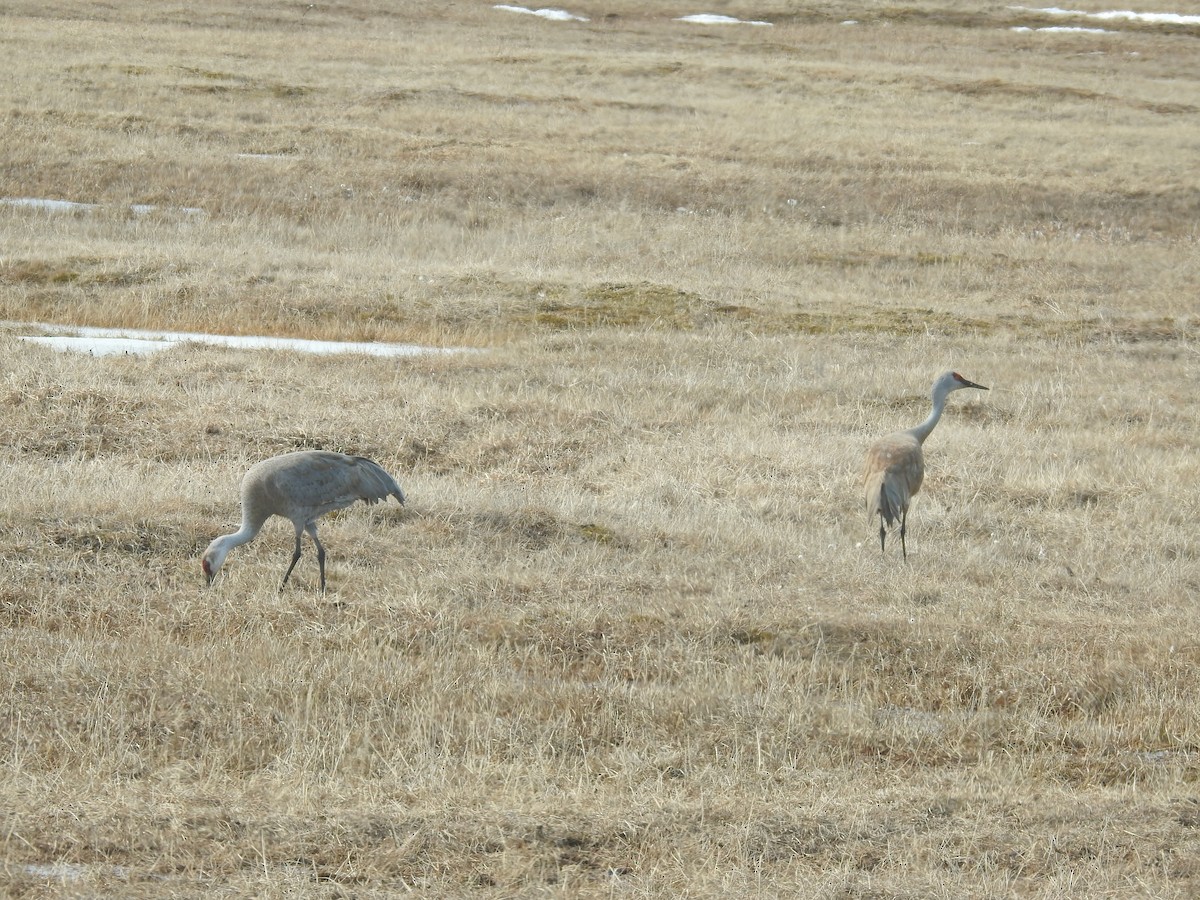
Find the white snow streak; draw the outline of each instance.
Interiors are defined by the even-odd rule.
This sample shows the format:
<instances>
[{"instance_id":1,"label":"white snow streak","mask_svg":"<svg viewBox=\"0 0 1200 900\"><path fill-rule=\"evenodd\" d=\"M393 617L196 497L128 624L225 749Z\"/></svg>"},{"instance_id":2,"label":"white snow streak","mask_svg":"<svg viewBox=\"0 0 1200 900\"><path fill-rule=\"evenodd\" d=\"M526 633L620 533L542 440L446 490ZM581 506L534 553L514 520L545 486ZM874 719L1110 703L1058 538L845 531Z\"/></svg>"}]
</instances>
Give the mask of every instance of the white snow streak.
<instances>
[{"instance_id":1,"label":"white snow streak","mask_svg":"<svg viewBox=\"0 0 1200 900\"><path fill-rule=\"evenodd\" d=\"M37 210L54 213L91 212L102 208L100 204L78 202L70 200L23 197L2 197L0 201L0 205ZM128 208L134 215L144 215L160 209L170 212L176 212L188 215L203 215L204 209L189 207L160 207L149 204L131 204Z\"/></svg>"},{"instance_id":2,"label":"white snow streak","mask_svg":"<svg viewBox=\"0 0 1200 900\"><path fill-rule=\"evenodd\" d=\"M18 335L19 339L58 350L82 352L96 356L119 355L145 355L190 343L220 346L238 349L286 350L323 355L336 354L356 354L374 356L410 356L428 353L463 352L460 348L435 348L418 345L365 342L345 342L269 337L86 327L60 326L36 323L17 326L23 329L56 332L48 335Z\"/></svg>"},{"instance_id":3,"label":"white snow streak","mask_svg":"<svg viewBox=\"0 0 1200 900\"><path fill-rule=\"evenodd\" d=\"M505 5L494 5L494 9L511 12L532 15L554 21L574 21L585 22L590 21L585 17L576 15L562 9L546 8L535 10L519 6Z\"/></svg>"},{"instance_id":4,"label":"white snow streak","mask_svg":"<svg viewBox=\"0 0 1200 900\"><path fill-rule=\"evenodd\" d=\"M772 23L764 21L746 21L725 15L713 14L694 14L686 16L680 17L676 20L679 21L700 24L743 24L755 26L771 26Z\"/></svg>"},{"instance_id":5,"label":"white snow streak","mask_svg":"<svg viewBox=\"0 0 1200 900\"><path fill-rule=\"evenodd\" d=\"M1127 21L1159 24L1200 25L1200 15L1183 15L1172 13L1143 13L1131 11L1119 11L1089 12L1052 7L1046 8L1031 8L1019 6L1013 6L1008 8L1019 11L1041 13L1046 15L1070 17L1080 17L1105 21Z\"/></svg>"}]
</instances>

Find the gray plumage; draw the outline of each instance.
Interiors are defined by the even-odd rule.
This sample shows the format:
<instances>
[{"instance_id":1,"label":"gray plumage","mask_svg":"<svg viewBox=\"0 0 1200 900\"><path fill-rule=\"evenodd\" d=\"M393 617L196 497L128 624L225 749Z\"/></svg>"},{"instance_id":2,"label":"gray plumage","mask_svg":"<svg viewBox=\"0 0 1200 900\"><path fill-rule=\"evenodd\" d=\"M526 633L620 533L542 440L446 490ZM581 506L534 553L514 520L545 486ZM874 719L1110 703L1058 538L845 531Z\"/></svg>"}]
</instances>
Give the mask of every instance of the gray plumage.
<instances>
[{"instance_id":1,"label":"gray plumage","mask_svg":"<svg viewBox=\"0 0 1200 900\"><path fill-rule=\"evenodd\" d=\"M949 393L964 388L989 389L967 380L955 372L946 372L935 381L932 390L933 408L928 418L916 427L888 435L878 440L868 451L864 474L865 496L868 519L879 516L881 552L885 546L886 529L898 521L903 558L906 558L905 534L907 513L912 498L920 489L924 477L923 444L940 419Z\"/></svg>"},{"instance_id":2,"label":"gray plumage","mask_svg":"<svg viewBox=\"0 0 1200 900\"><path fill-rule=\"evenodd\" d=\"M292 522L296 533L294 553L281 585L282 590L300 557L302 533L308 532L316 547L322 593L326 588L325 552L317 533L316 520L329 512L349 506L360 499L370 505L393 496L403 505L406 498L396 481L375 462L366 458L319 450L307 450L287 453L258 462L246 472L241 485L242 522L238 531L215 538L206 550L202 564L207 581L210 585L230 550L253 539L271 515L278 515Z\"/></svg>"}]
</instances>

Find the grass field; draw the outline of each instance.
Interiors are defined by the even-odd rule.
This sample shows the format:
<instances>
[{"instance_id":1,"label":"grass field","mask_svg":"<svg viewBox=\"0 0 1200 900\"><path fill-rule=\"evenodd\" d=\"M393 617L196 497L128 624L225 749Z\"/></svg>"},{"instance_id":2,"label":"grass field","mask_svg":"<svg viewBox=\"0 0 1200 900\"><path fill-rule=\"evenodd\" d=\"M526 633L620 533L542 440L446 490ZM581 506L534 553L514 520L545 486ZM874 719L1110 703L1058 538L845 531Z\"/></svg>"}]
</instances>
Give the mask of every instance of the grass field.
<instances>
[{"instance_id":1,"label":"grass field","mask_svg":"<svg viewBox=\"0 0 1200 900\"><path fill-rule=\"evenodd\" d=\"M421 343L469 352L390 359L188 347L148 357L92 357L47 351L0 325L0 698L0 876L5 896L937 897L1193 897L1200 893L1200 344L1199 25L1064 18L986 4L586 3L565 8L589 21L555 22L478 3L31 4L0 9L0 196L92 204L69 212L0 203L0 320ZM212 538L237 526L237 482L252 461L303 446L372 456L405 486L409 505L351 509L322 519L331 588L320 596L311 546L282 593L292 528L277 518L205 588L198 557ZM931 381L949 367L992 389L955 394L927 446L928 477L910 515L907 564L865 518L858 475L872 439L925 418ZM698 26L675 19L702 11L774 24ZM1014 31L1069 23L1110 33ZM1136 11L1197 13L1138 1Z\"/></svg>"}]
</instances>

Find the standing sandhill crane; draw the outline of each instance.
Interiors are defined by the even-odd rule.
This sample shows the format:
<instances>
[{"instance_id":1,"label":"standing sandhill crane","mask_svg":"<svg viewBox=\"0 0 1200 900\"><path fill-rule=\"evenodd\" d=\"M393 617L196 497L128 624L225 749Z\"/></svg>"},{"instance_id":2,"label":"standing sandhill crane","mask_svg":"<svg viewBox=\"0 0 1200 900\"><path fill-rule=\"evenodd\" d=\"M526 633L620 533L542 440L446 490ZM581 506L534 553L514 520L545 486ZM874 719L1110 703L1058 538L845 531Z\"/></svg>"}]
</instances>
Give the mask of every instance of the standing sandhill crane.
<instances>
[{"instance_id":1,"label":"standing sandhill crane","mask_svg":"<svg viewBox=\"0 0 1200 900\"><path fill-rule=\"evenodd\" d=\"M932 394L933 408L928 418L917 427L888 435L878 440L868 451L864 476L866 505L868 518L879 515L881 551L885 549L886 530L898 519L902 554L906 560L905 534L907 513L911 499L919 490L924 477L923 444L940 419L949 392L965 388L988 389L951 371L943 374L933 383Z\"/></svg>"},{"instance_id":2,"label":"standing sandhill crane","mask_svg":"<svg viewBox=\"0 0 1200 900\"><path fill-rule=\"evenodd\" d=\"M369 459L320 450L307 450L286 453L258 462L246 472L241 485L242 522L239 531L213 539L204 555L202 565L209 586L230 550L254 539L268 518L276 514L291 521L296 533L294 554L280 586L281 591L301 555L301 533L307 531L316 546L321 592L326 591L325 551L318 537L316 521L322 515L351 505L360 498L369 505L393 496L403 505L406 497L393 478L377 464Z\"/></svg>"}]
</instances>

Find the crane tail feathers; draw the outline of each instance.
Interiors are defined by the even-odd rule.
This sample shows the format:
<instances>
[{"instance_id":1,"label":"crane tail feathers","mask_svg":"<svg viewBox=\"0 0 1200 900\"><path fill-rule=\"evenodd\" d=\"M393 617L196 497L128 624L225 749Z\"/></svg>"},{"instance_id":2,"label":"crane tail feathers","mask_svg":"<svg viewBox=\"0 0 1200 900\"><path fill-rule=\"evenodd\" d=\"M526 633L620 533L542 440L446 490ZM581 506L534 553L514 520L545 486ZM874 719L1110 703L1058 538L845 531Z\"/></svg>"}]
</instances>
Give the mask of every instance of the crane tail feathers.
<instances>
[{"instance_id":1,"label":"crane tail feathers","mask_svg":"<svg viewBox=\"0 0 1200 900\"><path fill-rule=\"evenodd\" d=\"M896 485L888 480L886 470L869 474L865 484L866 509L869 520L879 515L889 527L900 518L903 510L903 498Z\"/></svg>"},{"instance_id":2,"label":"crane tail feathers","mask_svg":"<svg viewBox=\"0 0 1200 900\"><path fill-rule=\"evenodd\" d=\"M871 519L878 515L884 514L885 498L883 490L883 472L869 474L866 480L865 486L866 516Z\"/></svg>"},{"instance_id":3,"label":"crane tail feathers","mask_svg":"<svg viewBox=\"0 0 1200 900\"><path fill-rule=\"evenodd\" d=\"M360 494L363 500L369 504L382 500L386 500L388 496L394 496L402 506L406 499L403 491L393 478L383 468L373 461L363 457L356 457Z\"/></svg>"}]
</instances>

